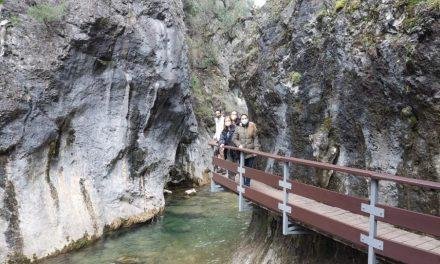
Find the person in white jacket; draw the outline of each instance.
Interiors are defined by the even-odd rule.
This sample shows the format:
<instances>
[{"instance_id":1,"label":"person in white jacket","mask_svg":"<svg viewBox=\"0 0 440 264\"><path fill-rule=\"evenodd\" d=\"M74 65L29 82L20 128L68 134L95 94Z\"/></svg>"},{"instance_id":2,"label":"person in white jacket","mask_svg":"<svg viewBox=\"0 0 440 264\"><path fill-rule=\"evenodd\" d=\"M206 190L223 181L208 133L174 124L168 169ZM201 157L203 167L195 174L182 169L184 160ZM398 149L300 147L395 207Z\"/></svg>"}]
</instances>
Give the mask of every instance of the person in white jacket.
<instances>
[{"instance_id":1,"label":"person in white jacket","mask_svg":"<svg viewBox=\"0 0 440 264\"><path fill-rule=\"evenodd\" d=\"M215 119L214 117L215 123L215 133L213 138L216 142L217 141L220 139L220 136L224 128L224 117L221 110L216 110L215 113Z\"/></svg>"}]
</instances>

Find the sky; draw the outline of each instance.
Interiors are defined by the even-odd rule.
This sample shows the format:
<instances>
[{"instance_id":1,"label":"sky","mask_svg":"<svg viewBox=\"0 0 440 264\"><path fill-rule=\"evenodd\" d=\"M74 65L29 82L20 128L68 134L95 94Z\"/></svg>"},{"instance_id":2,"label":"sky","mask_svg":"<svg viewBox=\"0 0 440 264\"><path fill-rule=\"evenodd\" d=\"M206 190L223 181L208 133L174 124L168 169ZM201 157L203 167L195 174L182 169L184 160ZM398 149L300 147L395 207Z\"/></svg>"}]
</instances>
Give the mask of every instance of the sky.
<instances>
[{"instance_id":1,"label":"sky","mask_svg":"<svg viewBox=\"0 0 440 264\"><path fill-rule=\"evenodd\" d=\"M260 7L262 7L266 2L266 0L254 0L254 5L259 8Z\"/></svg>"}]
</instances>

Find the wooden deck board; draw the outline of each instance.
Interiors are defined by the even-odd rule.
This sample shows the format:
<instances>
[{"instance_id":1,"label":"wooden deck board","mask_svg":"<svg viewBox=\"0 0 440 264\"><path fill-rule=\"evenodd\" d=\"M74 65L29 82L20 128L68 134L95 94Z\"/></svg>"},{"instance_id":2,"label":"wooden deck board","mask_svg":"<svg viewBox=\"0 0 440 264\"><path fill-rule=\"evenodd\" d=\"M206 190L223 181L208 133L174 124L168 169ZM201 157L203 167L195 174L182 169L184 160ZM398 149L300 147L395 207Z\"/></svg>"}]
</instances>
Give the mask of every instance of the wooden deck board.
<instances>
[{"instance_id":1,"label":"wooden deck board","mask_svg":"<svg viewBox=\"0 0 440 264\"><path fill-rule=\"evenodd\" d=\"M327 217L331 217L332 218L337 216L340 215L347 213L347 211L342 209L337 209L339 210L335 210L331 212L329 212L325 214Z\"/></svg>"},{"instance_id":2,"label":"wooden deck board","mask_svg":"<svg viewBox=\"0 0 440 264\"><path fill-rule=\"evenodd\" d=\"M440 246L440 241L435 239L430 241L429 241L419 245L417 245L417 247L425 250L431 251L435 249Z\"/></svg>"},{"instance_id":3,"label":"wooden deck board","mask_svg":"<svg viewBox=\"0 0 440 264\"><path fill-rule=\"evenodd\" d=\"M381 238L386 239L397 242L401 242L406 241L406 237L408 236L408 232L404 230L399 229L394 227L392 232L389 233L381 236Z\"/></svg>"},{"instance_id":4,"label":"wooden deck board","mask_svg":"<svg viewBox=\"0 0 440 264\"><path fill-rule=\"evenodd\" d=\"M378 225L378 229L377 233L378 237L381 237L387 234L389 234L393 232L395 232L395 228L394 227L390 225L386 226L381 226L379 223Z\"/></svg>"},{"instance_id":5,"label":"wooden deck board","mask_svg":"<svg viewBox=\"0 0 440 264\"><path fill-rule=\"evenodd\" d=\"M407 241L404 243L411 246L415 246L423 244L427 242L435 240L433 239L435 238L424 236L420 236L422 237L413 240Z\"/></svg>"},{"instance_id":6,"label":"wooden deck board","mask_svg":"<svg viewBox=\"0 0 440 264\"><path fill-rule=\"evenodd\" d=\"M403 244L403 243L412 239L416 239L418 235L413 233L408 232L404 232L404 234L400 236L392 238L390 240L401 243Z\"/></svg>"},{"instance_id":7,"label":"wooden deck board","mask_svg":"<svg viewBox=\"0 0 440 264\"><path fill-rule=\"evenodd\" d=\"M431 251L435 253L440 255L440 247L438 247L432 250Z\"/></svg>"}]
</instances>

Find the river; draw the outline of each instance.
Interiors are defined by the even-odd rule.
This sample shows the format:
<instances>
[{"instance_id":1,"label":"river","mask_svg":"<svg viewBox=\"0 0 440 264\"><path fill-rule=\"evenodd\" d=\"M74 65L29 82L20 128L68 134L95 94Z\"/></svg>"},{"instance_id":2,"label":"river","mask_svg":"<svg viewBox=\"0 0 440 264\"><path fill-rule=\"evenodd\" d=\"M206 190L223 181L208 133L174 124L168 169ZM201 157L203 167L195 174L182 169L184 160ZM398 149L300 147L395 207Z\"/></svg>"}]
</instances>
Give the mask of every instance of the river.
<instances>
[{"instance_id":1,"label":"river","mask_svg":"<svg viewBox=\"0 0 440 264\"><path fill-rule=\"evenodd\" d=\"M181 190L176 190L167 200L165 212L154 222L135 228L111 234L91 245L78 251L65 254L46 260L43 264L87 264L106 263L123 264L158 263L162 264L175 263L183 264L212 263L229 263L233 253L242 238L249 224L250 218L250 212L238 213L237 196L228 192L210 193L207 187L198 190L196 196L186 197Z\"/></svg>"}]
</instances>

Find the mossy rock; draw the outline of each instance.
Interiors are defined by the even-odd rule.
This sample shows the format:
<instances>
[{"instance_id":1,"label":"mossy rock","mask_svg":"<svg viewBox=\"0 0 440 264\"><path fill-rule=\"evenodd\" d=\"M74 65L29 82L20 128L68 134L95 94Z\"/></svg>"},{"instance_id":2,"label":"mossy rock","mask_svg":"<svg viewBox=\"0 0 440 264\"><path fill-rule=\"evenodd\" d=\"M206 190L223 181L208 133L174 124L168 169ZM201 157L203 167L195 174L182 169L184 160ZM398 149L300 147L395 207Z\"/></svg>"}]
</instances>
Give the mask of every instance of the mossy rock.
<instances>
[{"instance_id":1,"label":"mossy rock","mask_svg":"<svg viewBox=\"0 0 440 264\"><path fill-rule=\"evenodd\" d=\"M6 258L8 258L7 264L24 264L31 263L31 260L22 254L21 254L15 253L17 254L10 255Z\"/></svg>"},{"instance_id":2,"label":"mossy rock","mask_svg":"<svg viewBox=\"0 0 440 264\"><path fill-rule=\"evenodd\" d=\"M118 264L134 264L143 263L139 258L131 256L122 256L117 259L115 263Z\"/></svg>"},{"instance_id":3,"label":"mossy rock","mask_svg":"<svg viewBox=\"0 0 440 264\"><path fill-rule=\"evenodd\" d=\"M87 246L88 246L94 242L97 241L98 238L95 236L94 235L90 236L86 232L83 237L77 240L71 242L67 245L61 250L56 253L64 253L78 250Z\"/></svg>"},{"instance_id":4,"label":"mossy rock","mask_svg":"<svg viewBox=\"0 0 440 264\"><path fill-rule=\"evenodd\" d=\"M346 8L347 12L352 13L356 11L360 8L361 4L361 0L353 0L349 2Z\"/></svg>"},{"instance_id":5,"label":"mossy rock","mask_svg":"<svg viewBox=\"0 0 440 264\"><path fill-rule=\"evenodd\" d=\"M324 8L322 9L317 13L316 20L319 23L321 23L325 17L330 16L330 13L328 9Z\"/></svg>"},{"instance_id":6,"label":"mossy rock","mask_svg":"<svg viewBox=\"0 0 440 264\"><path fill-rule=\"evenodd\" d=\"M300 73L296 71L292 71L290 74L290 81L291 81L293 86L294 86L298 85L301 81L302 77L301 73Z\"/></svg>"},{"instance_id":7,"label":"mossy rock","mask_svg":"<svg viewBox=\"0 0 440 264\"><path fill-rule=\"evenodd\" d=\"M332 128L333 124L332 126L332 119L331 117L328 117L324 118L322 126L325 131L329 132Z\"/></svg>"},{"instance_id":8,"label":"mossy rock","mask_svg":"<svg viewBox=\"0 0 440 264\"><path fill-rule=\"evenodd\" d=\"M334 9L336 13L337 12L343 9L344 9L345 5L346 7L347 1L348 0L337 0L335 3Z\"/></svg>"}]
</instances>

